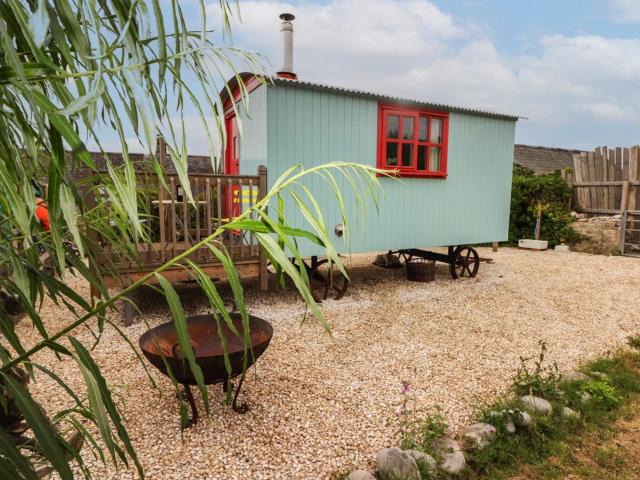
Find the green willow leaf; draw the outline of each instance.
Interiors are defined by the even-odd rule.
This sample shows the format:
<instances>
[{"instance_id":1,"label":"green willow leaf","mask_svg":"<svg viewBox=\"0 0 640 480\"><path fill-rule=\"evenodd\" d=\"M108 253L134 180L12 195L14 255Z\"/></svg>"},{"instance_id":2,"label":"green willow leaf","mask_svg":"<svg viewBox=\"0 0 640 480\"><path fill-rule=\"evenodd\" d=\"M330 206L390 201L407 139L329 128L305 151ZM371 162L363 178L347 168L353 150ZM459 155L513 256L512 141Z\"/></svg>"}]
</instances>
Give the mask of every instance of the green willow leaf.
<instances>
[{"instance_id":1,"label":"green willow leaf","mask_svg":"<svg viewBox=\"0 0 640 480\"><path fill-rule=\"evenodd\" d=\"M0 373L4 384L22 414L34 433L39 449L58 473L63 480L73 480L73 475L69 465L66 461L64 450L60 442L54 429L44 415L39 405L35 403L26 389L15 379L10 375L4 373Z\"/></svg>"},{"instance_id":2,"label":"green willow leaf","mask_svg":"<svg viewBox=\"0 0 640 480\"><path fill-rule=\"evenodd\" d=\"M111 422L115 428L119 438L122 442L129 456L133 461L140 476L144 477L143 471L137 456L118 410L112 398L111 392L97 365L85 347L77 340L70 335L69 340L76 352L76 356L77 362L82 364L91 374L97 385L102 404L109 416ZM128 461L117 445L114 445L114 449L124 463L128 466Z\"/></svg>"},{"instance_id":3,"label":"green willow leaf","mask_svg":"<svg viewBox=\"0 0 640 480\"><path fill-rule=\"evenodd\" d=\"M204 401L205 409L208 414L209 408L208 393L204 381L204 377L201 369L196 360L190 338L185 314L177 294L166 278L160 274L155 273L155 277L162 289L172 314L180 347L187 361L195 379Z\"/></svg>"},{"instance_id":4,"label":"green willow leaf","mask_svg":"<svg viewBox=\"0 0 640 480\"><path fill-rule=\"evenodd\" d=\"M39 480L31 465L23 455L19 451L16 447L14 439L7 434L4 430L0 428L0 478L11 479Z\"/></svg>"}]
</instances>

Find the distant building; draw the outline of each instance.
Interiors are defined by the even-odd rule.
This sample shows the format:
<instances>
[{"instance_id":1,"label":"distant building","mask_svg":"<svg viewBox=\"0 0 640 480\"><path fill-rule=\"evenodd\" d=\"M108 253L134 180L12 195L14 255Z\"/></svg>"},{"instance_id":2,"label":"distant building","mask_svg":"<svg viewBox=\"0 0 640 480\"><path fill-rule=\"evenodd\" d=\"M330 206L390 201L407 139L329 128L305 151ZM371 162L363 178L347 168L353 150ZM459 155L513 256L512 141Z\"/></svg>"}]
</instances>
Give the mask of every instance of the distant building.
<instances>
[{"instance_id":1,"label":"distant building","mask_svg":"<svg viewBox=\"0 0 640 480\"><path fill-rule=\"evenodd\" d=\"M537 174L542 174L549 173L569 167L573 168L573 155L581 153L581 150L577 150L516 144L514 147L514 163L532 170Z\"/></svg>"}]
</instances>

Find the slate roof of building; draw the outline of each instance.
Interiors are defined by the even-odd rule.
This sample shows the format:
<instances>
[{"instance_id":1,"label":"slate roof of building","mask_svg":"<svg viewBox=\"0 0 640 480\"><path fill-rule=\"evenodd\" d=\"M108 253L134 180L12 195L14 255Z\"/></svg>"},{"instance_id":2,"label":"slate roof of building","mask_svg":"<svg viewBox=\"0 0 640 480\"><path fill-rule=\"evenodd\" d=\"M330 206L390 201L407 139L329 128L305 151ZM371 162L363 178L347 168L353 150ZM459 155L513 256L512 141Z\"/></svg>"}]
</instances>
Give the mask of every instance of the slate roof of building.
<instances>
[{"instance_id":1,"label":"slate roof of building","mask_svg":"<svg viewBox=\"0 0 640 480\"><path fill-rule=\"evenodd\" d=\"M573 155L582 152L581 150L566 149L516 144L514 148L514 162L524 167L529 168L538 174L549 173L569 167L573 168Z\"/></svg>"},{"instance_id":2,"label":"slate roof of building","mask_svg":"<svg viewBox=\"0 0 640 480\"><path fill-rule=\"evenodd\" d=\"M210 157L203 155L188 155L187 160L187 172L190 174L212 174L213 170ZM106 152L105 154L98 152L91 152L94 161L100 170L106 170L107 166L105 155L108 156L114 166L118 166L123 164L122 152ZM142 171L152 171L153 167L151 158L148 154L136 153L130 153L129 156L137 170ZM177 173L174 165L172 161L168 160L165 166L166 173L173 174Z\"/></svg>"}]
</instances>

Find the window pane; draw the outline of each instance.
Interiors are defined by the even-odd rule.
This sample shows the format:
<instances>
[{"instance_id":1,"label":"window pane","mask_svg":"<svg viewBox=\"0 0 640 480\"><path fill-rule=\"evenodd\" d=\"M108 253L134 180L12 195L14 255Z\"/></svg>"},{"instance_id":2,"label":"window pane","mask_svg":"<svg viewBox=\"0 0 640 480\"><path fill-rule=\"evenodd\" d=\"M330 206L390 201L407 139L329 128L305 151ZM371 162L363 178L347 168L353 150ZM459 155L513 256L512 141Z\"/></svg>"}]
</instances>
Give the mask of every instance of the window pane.
<instances>
[{"instance_id":1,"label":"window pane","mask_svg":"<svg viewBox=\"0 0 640 480\"><path fill-rule=\"evenodd\" d=\"M405 167L412 167L413 165L413 144L408 144L406 143L402 145L402 166Z\"/></svg>"},{"instance_id":2,"label":"window pane","mask_svg":"<svg viewBox=\"0 0 640 480\"><path fill-rule=\"evenodd\" d=\"M417 164L417 169L420 170L426 170L427 166L427 147L423 145L419 145L418 147Z\"/></svg>"},{"instance_id":3,"label":"window pane","mask_svg":"<svg viewBox=\"0 0 640 480\"><path fill-rule=\"evenodd\" d=\"M441 169L441 147L431 147L430 152L429 171L434 172L439 172Z\"/></svg>"},{"instance_id":4,"label":"window pane","mask_svg":"<svg viewBox=\"0 0 640 480\"><path fill-rule=\"evenodd\" d=\"M414 137L414 117L408 117L404 116L402 122L403 139L407 139L412 140Z\"/></svg>"},{"instance_id":5,"label":"window pane","mask_svg":"<svg viewBox=\"0 0 640 480\"><path fill-rule=\"evenodd\" d=\"M419 119L419 131L418 140L426 142L427 140L427 126L428 120L426 116L420 116Z\"/></svg>"},{"instance_id":6,"label":"window pane","mask_svg":"<svg viewBox=\"0 0 640 480\"><path fill-rule=\"evenodd\" d=\"M386 166L398 166L398 143L388 142L386 148Z\"/></svg>"},{"instance_id":7,"label":"window pane","mask_svg":"<svg viewBox=\"0 0 640 480\"><path fill-rule=\"evenodd\" d=\"M430 141L431 142L440 144L442 141L442 120L437 118L431 118Z\"/></svg>"},{"instance_id":8,"label":"window pane","mask_svg":"<svg viewBox=\"0 0 640 480\"><path fill-rule=\"evenodd\" d=\"M387 115L387 138L391 138L398 139L399 123L399 117L395 115Z\"/></svg>"}]
</instances>

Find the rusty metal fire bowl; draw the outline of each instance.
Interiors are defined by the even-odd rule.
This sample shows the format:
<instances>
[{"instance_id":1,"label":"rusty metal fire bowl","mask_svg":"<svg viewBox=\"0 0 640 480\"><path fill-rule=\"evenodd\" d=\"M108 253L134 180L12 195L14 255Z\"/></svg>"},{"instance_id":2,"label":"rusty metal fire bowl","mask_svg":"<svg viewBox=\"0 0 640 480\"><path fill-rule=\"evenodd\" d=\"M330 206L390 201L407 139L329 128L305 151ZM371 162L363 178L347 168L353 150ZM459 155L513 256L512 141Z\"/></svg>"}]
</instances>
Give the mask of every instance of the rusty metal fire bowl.
<instances>
[{"instance_id":1,"label":"rusty metal fire bowl","mask_svg":"<svg viewBox=\"0 0 640 480\"><path fill-rule=\"evenodd\" d=\"M234 395L232 406L235 412L243 413L248 410L247 404L237 405L237 399L244 379L243 364L244 348L242 338L244 332L241 313L230 313L231 320L239 336L233 333L221 318L222 331L227 343L227 350L231 366L231 376L226 370L224 360L223 347L216 322L212 314L187 317L188 332L197 363L202 371L205 384L221 383L225 392L228 384L228 380L241 376ZM186 359L181 351L174 322L170 321L150 329L139 338L139 345L144 355L153 365L165 375L169 375L166 364L168 364L177 382L184 386L187 400L191 406L192 416L189 425L197 423L198 415L190 386L197 384ZM273 335L273 329L270 323L263 319L249 315L249 341L251 349L248 353L247 368L251 366L267 348Z\"/></svg>"}]
</instances>

